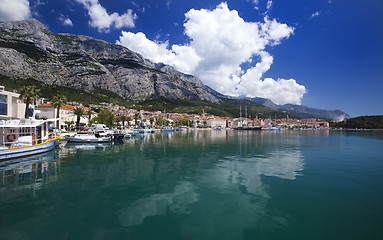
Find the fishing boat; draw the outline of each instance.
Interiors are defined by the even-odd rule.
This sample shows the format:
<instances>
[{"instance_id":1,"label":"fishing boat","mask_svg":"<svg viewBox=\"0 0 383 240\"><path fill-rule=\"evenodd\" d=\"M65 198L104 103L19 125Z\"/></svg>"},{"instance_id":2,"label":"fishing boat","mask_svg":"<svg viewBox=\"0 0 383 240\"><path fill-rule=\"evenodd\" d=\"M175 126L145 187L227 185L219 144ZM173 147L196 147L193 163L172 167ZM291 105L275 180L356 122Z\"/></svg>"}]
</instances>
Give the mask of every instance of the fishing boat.
<instances>
[{"instance_id":1,"label":"fishing boat","mask_svg":"<svg viewBox=\"0 0 383 240\"><path fill-rule=\"evenodd\" d=\"M96 132L97 133L91 132L79 132L73 135L66 135L65 138L68 142L83 143L97 143L108 142L112 141L112 140L111 136L106 136L108 135L103 136Z\"/></svg>"},{"instance_id":2,"label":"fishing boat","mask_svg":"<svg viewBox=\"0 0 383 240\"><path fill-rule=\"evenodd\" d=\"M4 161L10 159L28 156L45 152L52 150L58 143L61 136L55 133L48 133L48 122L53 120L44 120L26 119L24 120L4 120L0 121L0 161Z\"/></svg>"}]
</instances>

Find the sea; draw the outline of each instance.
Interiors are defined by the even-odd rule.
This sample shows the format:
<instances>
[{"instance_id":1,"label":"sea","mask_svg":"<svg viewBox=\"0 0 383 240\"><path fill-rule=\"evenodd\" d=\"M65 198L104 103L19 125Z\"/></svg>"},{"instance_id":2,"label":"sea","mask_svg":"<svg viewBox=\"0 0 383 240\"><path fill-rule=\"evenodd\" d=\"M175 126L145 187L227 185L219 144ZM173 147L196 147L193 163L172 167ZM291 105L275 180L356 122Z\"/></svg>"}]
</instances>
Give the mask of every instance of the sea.
<instances>
[{"instance_id":1,"label":"sea","mask_svg":"<svg viewBox=\"0 0 383 240\"><path fill-rule=\"evenodd\" d=\"M347 239L383 240L383 131L269 131L193 130L179 132L146 134L111 144L73 144L62 142L52 151L22 159L17 163L8 164L0 166L0 239L56 239L199 239Z\"/></svg>"}]
</instances>

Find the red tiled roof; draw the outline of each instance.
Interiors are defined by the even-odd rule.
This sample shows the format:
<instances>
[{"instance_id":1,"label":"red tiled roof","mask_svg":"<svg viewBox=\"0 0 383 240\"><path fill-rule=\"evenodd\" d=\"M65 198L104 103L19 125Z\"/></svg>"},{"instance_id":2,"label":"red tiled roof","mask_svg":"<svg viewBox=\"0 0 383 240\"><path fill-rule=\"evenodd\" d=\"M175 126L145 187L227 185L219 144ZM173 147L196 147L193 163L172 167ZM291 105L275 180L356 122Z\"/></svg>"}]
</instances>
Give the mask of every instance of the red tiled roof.
<instances>
[{"instance_id":1,"label":"red tiled roof","mask_svg":"<svg viewBox=\"0 0 383 240\"><path fill-rule=\"evenodd\" d=\"M65 109L72 110L77 107L79 107L83 109L84 110L88 111L90 109L82 106L78 106L66 105L68 104L61 106L61 109ZM37 105L37 107L53 107L52 104L48 103L47 104Z\"/></svg>"}]
</instances>

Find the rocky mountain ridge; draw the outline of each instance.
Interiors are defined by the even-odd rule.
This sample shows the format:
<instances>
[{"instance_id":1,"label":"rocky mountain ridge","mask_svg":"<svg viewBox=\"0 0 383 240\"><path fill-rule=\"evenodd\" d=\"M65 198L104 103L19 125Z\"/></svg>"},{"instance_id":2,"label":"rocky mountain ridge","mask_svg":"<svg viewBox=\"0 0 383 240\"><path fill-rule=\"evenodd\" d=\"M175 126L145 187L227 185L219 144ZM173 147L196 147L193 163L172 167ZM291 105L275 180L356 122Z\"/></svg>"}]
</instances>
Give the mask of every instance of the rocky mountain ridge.
<instances>
[{"instance_id":1,"label":"rocky mountain ridge","mask_svg":"<svg viewBox=\"0 0 383 240\"><path fill-rule=\"evenodd\" d=\"M220 102L221 95L203 84L199 79L193 76L184 74L167 65L160 63L153 63L145 59L140 55L122 46L85 36L68 34L56 34L49 32L36 18L23 21L0 23L0 72L7 77L25 79L30 78L42 81L46 84L79 88L88 91L99 89L110 91L130 100L139 101L163 97L168 98L178 98L197 99L212 102Z\"/></svg>"},{"instance_id":2,"label":"rocky mountain ridge","mask_svg":"<svg viewBox=\"0 0 383 240\"><path fill-rule=\"evenodd\" d=\"M122 46L85 36L69 34L56 34L49 31L37 19L29 19L24 21L8 22L0 23L0 74L10 78L19 79L33 79L43 82L49 86L62 86L80 89L90 92L97 90L103 90L112 92L126 99L136 101L152 100L161 98L172 99L182 99L201 100L216 103L230 102L232 104L241 104L241 100L236 98L222 95L205 85L196 77L182 73L170 66L160 63L154 63L144 58L140 55ZM278 111L287 111L297 116L304 117L313 117L340 120L350 118L347 114L338 110L332 111L316 109L291 104L283 105L277 105L268 99L258 98L250 98L252 102L259 104Z\"/></svg>"},{"instance_id":3,"label":"rocky mountain ridge","mask_svg":"<svg viewBox=\"0 0 383 240\"><path fill-rule=\"evenodd\" d=\"M275 110L288 112L300 117L305 118L309 118L311 117L327 119L335 121L342 121L350 118L350 116L346 113L340 110L327 110L312 108L306 106L290 104L280 105L275 104L275 103L268 99L262 98L256 97L258 98L248 98L249 100L262 105L266 106Z\"/></svg>"}]
</instances>

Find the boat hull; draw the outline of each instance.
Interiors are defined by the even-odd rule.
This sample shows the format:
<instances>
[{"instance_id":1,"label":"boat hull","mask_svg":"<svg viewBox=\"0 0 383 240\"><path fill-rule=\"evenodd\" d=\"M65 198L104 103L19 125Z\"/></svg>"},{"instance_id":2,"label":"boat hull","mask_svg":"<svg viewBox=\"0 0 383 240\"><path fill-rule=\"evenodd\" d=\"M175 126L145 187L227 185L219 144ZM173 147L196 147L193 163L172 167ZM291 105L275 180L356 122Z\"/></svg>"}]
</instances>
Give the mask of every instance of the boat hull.
<instances>
[{"instance_id":1,"label":"boat hull","mask_svg":"<svg viewBox=\"0 0 383 240\"><path fill-rule=\"evenodd\" d=\"M7 149L1 149L0 152L0 161L7 161L5 160L16 158L28 156L32 155L46 152L52 150L58 143L61 136L58 137L53 139L50 139L40 144L33 145L29 146L19 147Z\"/></svg>"},{"instance_id":2,"label":"boat hull","mask_svg":"<svg viewBox=\"0 0 383 240\"><path fill-rule=\"evenodd\" d=\"M79 143L103 143L111 141L112 140L108 137L102 138L89 138L83 139L74 137L70 137L66 136L65 138L68 142Z\"/></svg>"}]
</instances>

